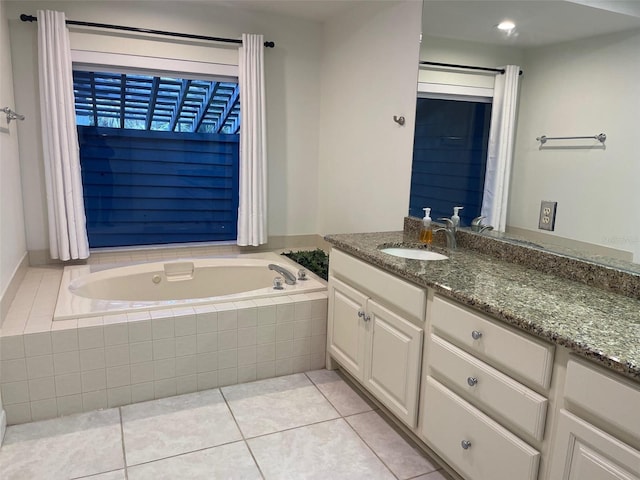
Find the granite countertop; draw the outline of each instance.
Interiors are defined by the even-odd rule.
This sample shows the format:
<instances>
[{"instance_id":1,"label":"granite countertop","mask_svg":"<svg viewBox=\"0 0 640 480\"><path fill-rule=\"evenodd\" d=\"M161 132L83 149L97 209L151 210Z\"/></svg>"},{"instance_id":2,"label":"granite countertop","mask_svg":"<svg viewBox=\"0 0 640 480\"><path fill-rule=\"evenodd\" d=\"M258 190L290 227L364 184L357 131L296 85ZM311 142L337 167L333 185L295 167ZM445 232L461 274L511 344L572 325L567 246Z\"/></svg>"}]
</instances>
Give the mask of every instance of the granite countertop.
<instances>
[{"instance_id":1,"label":"granite countertop","mask_svg":"<svg viewBox=\"0 0 640 480\"><path fill-rule=\"evenodd\" d=\"M562 346L640 383L640 300L604 290L512 263L469 249L450 251L434 248L450 257L446 261L423 261L400 258L379 252L378 247L403 244L403 232L328 235L324 238L335 247L419 285L431 288L440 295L453 299L548 341Z\"/></svg>"}]
</instances>

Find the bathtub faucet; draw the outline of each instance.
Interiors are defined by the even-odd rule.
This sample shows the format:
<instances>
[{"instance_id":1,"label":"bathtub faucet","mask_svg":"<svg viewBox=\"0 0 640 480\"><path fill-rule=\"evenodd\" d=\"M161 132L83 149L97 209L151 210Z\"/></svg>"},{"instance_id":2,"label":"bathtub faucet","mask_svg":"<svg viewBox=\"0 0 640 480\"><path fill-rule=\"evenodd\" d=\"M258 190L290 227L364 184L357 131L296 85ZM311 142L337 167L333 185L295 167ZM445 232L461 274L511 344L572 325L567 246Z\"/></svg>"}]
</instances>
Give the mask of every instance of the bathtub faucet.
<instances>
[{"instance_id":1,"label":"bathtub faucet","mask_svg":"<svg viewBox=\"0 0 640 480\"><path fill-rule=\"evenodd\" d=\"M269 264L268 266L269 270L274 270L281 274L285 279L285 283L289 285L293 285L296 284L296 277L290 272L284 268L276 264Z\"/></svg>"}]
</instances>

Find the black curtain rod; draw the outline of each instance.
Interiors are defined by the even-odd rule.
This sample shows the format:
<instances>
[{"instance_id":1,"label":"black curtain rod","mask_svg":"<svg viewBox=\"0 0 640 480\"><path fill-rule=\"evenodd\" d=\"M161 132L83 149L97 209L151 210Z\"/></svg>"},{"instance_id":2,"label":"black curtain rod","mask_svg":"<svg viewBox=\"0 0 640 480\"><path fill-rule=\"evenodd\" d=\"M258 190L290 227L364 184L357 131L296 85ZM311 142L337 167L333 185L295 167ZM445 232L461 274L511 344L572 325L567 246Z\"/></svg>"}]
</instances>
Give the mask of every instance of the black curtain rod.
<instances>
[{"instance_id":1,"label":"black curtain rod","mask_svg":"<svg viewBox=\"0 0 640 480\"><path fill-rule=\"evenodd\" d=\"M66 20L66 25L72 25L92 27L119 30L142 33L169 36L183 38L222 42L238 44L242 44L242 40L207 36L157 30L107 24L80 21ZM32 22L37 21L37 16L22 14L20 16L21 21L26 22ZM264 46L268 48L273 48L276 44L271 41L264 42Z\"/></svg>"},{"instance_id":2,"label":"black curtain rod","mask_svg":"<svg viewBox=\"0 0 640 480\"><path fill-rule=\"evenodd\" d=\"M501 69L486 67L470 66L464 65L443 63L423 61L418 62L422 65L426 65L446 67L453 68L465 69L479 71L484 71L502 74L505 74L505 69ZM520 70L519 75L523 74L522 70Z\"/></svg>"}]
</instances>

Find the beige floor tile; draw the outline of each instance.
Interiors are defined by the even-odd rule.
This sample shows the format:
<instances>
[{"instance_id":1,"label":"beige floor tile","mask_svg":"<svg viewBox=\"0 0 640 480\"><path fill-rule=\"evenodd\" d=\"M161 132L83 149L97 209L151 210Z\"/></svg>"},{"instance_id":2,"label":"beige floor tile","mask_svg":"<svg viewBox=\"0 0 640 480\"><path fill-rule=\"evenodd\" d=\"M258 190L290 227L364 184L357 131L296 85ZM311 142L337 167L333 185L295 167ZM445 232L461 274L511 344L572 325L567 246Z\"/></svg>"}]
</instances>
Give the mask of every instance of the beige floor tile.
<instances>
[{"instance_id":1,"label":"beige floor tile","mask_svg":"<svg viewBox=\"0 0 640 480\"><path fill-rule=\"evenodd\" d=\"M45 479L50 480L75 478L124 468L121 437L120 418L117 408L108 410L72 415L66 417L8 427L0 453L0 478L4 480Z\"/></svg>"},{"instance_id":2,"label":"beige floor tile","mask_svg":"<svg viewBox=\"0 0 640 480\"><path fill-rule=\"evenodd\" d=\"M442 470L440 470L424 475L422 475L411 480L452 480L452 477Z\"/></svg>"},{"instance_id":3,"label":"beige floor tile","mask_svg":"<svg viewBox=\"0 0 640 480\"><path fill-rule=\"evenodd\" d=\"M350 385L335 371L322 370L307 372L307 375L316 386L331 403L342 416L348 416L373 410L373 406Z\"/></svg>"},{"instance_id":4,"label":"beige floor tile","mask_svg":"<svg viewBox=\"0 0 640 480\"><path fill-rule=\"evenodd\" d=\"M360 436L396 476L402 480L435 471L440 467L430 461L424 453L420 451L388 424L386 420L377 412L369 412L349 417L346 419Z\"/></svg>"},{"instance_id":5,"label":"beige floor tile","mask_svg":"<svg viewBox=\"0 0 640 480\"><path fill-rule=\"evenodd\" d=\"M346 423L342 418L255 438L247 441L262 472L267 480L273 479L310 480L342 480L391 480L395 478L391 473Z\"/></svg>"},{"instance_id":6,"label":"beige floor tile","mask_svg":"<svg viewBox=\"0 0 640 480\"><path fill-rule=\"evenodd\" d=\"M126 480L125 470L118 470L116 471L108 472L96 475L85 477L80 478L76 480Z\"/></svg>"},{"instance_id":7,"label":"beige floor tile","mask_svg":"<svg viewBox=\"0 0 640 480\"><path fill-rule=\"evenodd\" d=\"M286 376L226 387L222 391L244 436L248 438L319 422L340 417L338 413L304 374Z\"/></svg>"},{"instance_id":8,"label":"beige floor tile","mask_svg":"<svg viewBox=\"0 0 640 480\"><path fill-rule=\"evenodd\" d=\"M242 441L177 456L128 468L128 480L173 480L182 478L192 480L228 479L239 480L260 480L262 477L245 443Z\"/></svg>"},{"instance_id":9,"label":"beige floor tile","mask_svg":"<svg viewBox=\"0 0 640 480\"><path fill-rule=\"evenodd\" d=\"M125 406L122 411L125 452L127 465L134 465L236 441L241 439L241 435L219 390L215 389Z\"/></svg>"}]
</instances>

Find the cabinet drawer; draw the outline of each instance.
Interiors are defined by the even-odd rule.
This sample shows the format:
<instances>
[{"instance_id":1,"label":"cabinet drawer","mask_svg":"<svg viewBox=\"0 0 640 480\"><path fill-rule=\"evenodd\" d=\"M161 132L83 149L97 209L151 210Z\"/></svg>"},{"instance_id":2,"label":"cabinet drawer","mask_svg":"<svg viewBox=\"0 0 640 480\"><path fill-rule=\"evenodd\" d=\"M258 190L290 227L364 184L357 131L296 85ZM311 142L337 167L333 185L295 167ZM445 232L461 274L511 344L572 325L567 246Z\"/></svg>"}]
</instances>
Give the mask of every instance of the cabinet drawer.
<instances>
[{"instance_id":1,"label":"cabinet drawer","mask_svg":"<svg viewBox=\"0 0 640 480\"><path fill-rule=\"evenodd\" d=\"M360 288L377 300L383 300L386 305L402 313L405 317L421 324L424 322L426 309L426 293L425 289L418 287L348 255L333 248L330 255L330 268L332 274Z\"/></svg>"},{"instance_id":2,"label":"cabinet drawer","mask_svg":"<svg viewBox=\"0 0 640 480\"><path fill-rule=\"evenodd\" d=\"M431 313L432 328L439 334L449 339L454 343L531 386L537 386L545 389L549 388L553 363L553 346L528 335L518 333L457 305L435 296Z\"/></svg>"},{"instance_id":3,"label":"cabinet drawer","mask_svg":"<svg viewBox=\"0 0 640 480\"><path fill-rule=\"evenodd\" d=\"M453 388L471 402L493 417L519 432L537 440L542 440L547 410L547 399L497 370L432 333L429 356L432 370L432 375Z\"/></svg>"},{"instance_id":4,"label":"cabinet drawer","mask_svg":"<svg viewBox=\"0 0 640 480\"><path fill-rule=\"evenodd\" d=\"M565 386L565 400L569 405L573 404L585 410L611 427L606 429L615 435L619 431L623 432L637 442L640 442L640 387L611 376L605 372L570 358L567 367L567 372Z\"/></svg>"},{"instance_id":5,"label":"cabinet drawer","mask_svg":"<svg viewBox=\"0 0 640 480\"><path fill-rule=\"evenodd\" d=\"M534 480L537 476L540 453L429 376L426 383L424 403L425 417L423 424L423 434L431 447L437 452L456 470L465 478L471 480ZM469 442L468 446L462 443Z\"/></svg>"}]
</instances>

